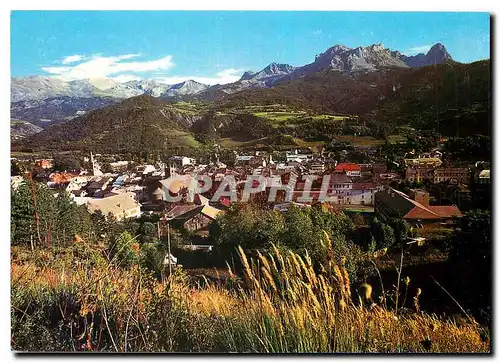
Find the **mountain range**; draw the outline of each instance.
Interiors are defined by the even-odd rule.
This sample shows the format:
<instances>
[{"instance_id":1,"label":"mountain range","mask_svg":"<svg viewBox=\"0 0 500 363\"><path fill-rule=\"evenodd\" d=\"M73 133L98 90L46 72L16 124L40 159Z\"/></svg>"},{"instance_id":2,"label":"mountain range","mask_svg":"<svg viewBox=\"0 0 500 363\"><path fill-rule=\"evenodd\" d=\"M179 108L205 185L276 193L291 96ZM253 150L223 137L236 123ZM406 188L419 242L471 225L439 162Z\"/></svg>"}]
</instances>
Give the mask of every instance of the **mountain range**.
<instances>
[{"instance_id":1,"label":"mountain range","mask_svg":"<svg viewBox=\"0 0 500 363\"><path fill-rule=\"evenodd\" d=\"M343 72L372 71L386 67L419 67L435 64L439 64L452 59L444 46L440 42L431 48L427 54L420 54L413 56L406 56L397 51L392 51L381 44L376 44L365 47L350 48L342 45L336 45L317 56L314 62L300 67L295 67L285 64L272 63L258 72L246 71L237 82L223 85L211 86L229 93L249 88L274 86L279 80L289 77L295 78L317 72L326 69L330 69ZM100 78L66 81L53 77L37 76L11 78L11 102L25 101L52 98L65 96L78 98L103 97L122 99L144 94L151 95L155 97L171 97L197 94L212 87L190 80L172 85L165 84L154 80L140 80L121 83L108 78Z\"/></svg>"},{"instance_id":2,"label":"mountain range","mask_svg":"<svg viewBox=\"0 0 500 363\"><path fill-rule=\"evenodd\" d=\"M348 75L371 72L387 68L406 69L444 63L453 59L442 44L438 43L425 54L410 56L386 48L381 44L376 44L365 47L350 48L343 45L336 45L316 56L314 62L298 67L273 62L258 72L246 71L239 80L233 83L211 86L188 80L178 84L170 85L154 80L139 80L120 83L108 78L100 78L66 81L54 77L34 76L11 78L11 119L24 120L40 127L53 123L67 121L79 116L88 111L116 103L121 100L140 95L148 95L159 98L177 100L182 99L204 101L214 101L245 90L270 88L283 83L315 74L324 71L333 71Z\"/></svg>"},{"instance_id":3,"label":"mountain range","mask_svg":"<svg viewBox=\"0 0 500 363\"><path fill-rule=\"evenodd\" d=\"M69 121L48 126L42 131L29 125L15 124L18 137L11 145L12 149L19 151L42 150L92 150L102 152L139 152L143 150L158 151L167 149L180 154L181 149L198 147L206 140L216 140L224 145L237 145L243 143L264 143L275 146L296 139L305 140L323 140L328 135L338 135L338 123L329 122L330 118L355 116L358 126L363 125L359 131L373 135L380 135L401 126L411 127L420 130L437 130L444 136L490 135L491 119L491 62L487 60L468 64L456 63L417 68L403 67L384 68L375 71L346 73L328 69L266 88L253 88L227 95L209 103L178 102L143 94L83 114ZM28 131L38 132L33 135L27 135Z\"/></svg>"},{"instance_id":4,"label":"mountain range","mask_svg":"<svg viewBox=\"0 0 500 363\"><path fill-rule=\"evenodd\" d=\"M77 80L67 82L55 77L37 76L22 77L12 78L11 83L11 102L14 103L18 102L60 97L88 98L93 97L106 97L118 99L123 99L132 97L143 94L151 95L155 97L169 97L180 96L188 94L195 94L208 88L209 86L190 80L185 81L181 83L170 85L153 80L145 80L129 81L124 83L120 83L108 78L100 78Z\"/></svg>"}]
</instances>

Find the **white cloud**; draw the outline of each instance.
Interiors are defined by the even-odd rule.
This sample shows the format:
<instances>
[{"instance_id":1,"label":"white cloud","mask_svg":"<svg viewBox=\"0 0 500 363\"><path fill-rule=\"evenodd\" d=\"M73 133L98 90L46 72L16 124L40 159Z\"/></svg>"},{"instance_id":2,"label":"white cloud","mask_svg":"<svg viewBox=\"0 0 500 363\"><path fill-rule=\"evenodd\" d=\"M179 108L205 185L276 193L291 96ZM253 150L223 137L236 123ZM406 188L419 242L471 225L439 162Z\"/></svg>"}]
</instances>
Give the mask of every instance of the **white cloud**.
<instances>
[{"instance_id":1,"label":"white cloud","mask_svg":"<svg viewBox=\"0 0 500 363\"><path fill-rule=\"evenodd\" d=\"M193 80L197 82L209 85L221 84L225 84L234 82L238 81L241 77L243 70L239 69L229 68L231 69L226 69L219 72L214 76L210 77L194 76L180 76L160 77L156 79L157 81L171 85L183 82L187 80Z\"/></svg>"},{"instance_id":2,"label":"white cloud","mask_svg":"<svg viewBox=\"0 0 500 363\"><path fill-rule=\"evenodd\" d=\"M81 61L85 59L85 57L81 55L70 55L72 56L68 56L62 59L61 62L63 64L69 64Z\"/></svg>"},{"instance_id":3,"label":"white cloud","mask_svg":"<svg viewBox=\"0 0 500 363\"><path fill-rule=\"evenodd\" d=\"M425 45L413 47L409 49L406 53L406 54L411 55L415 55L420 53L424 53L424 54L428 52L432 46L432 44L428 45Z\"/></svg>"},{"instance_id":4,"label":"white cloud","mask_svg":"<svg viewBox=\"0 0 500 363\"><path fill-rule=\"evenodd\" d=\"M107 57L99 55L94 55L89 59L72 66L64 66L42 67L43 70L63 80L73 80L91 78L99 78L111 76L126 72L138 73L142 72L159 71L164 71L169 69L174 66L171 55L161 58L149 61L134 61L124 62L127 60L139 57L141 54L126 54L123 55ZM63 61L68 59L67 56Z\"/></svg>"},{"instance_id":5,"label":"white cloud","mask_svg":"<svg viewBox=\"0 0 500 363\"><path fill-rule=\"evenodd\" d=\"M123 74L113 77L111 77L111 79L119 83L124 83L126 82L140 80L141 78L140 76L133 74Z\"/></svg>"},{"instance_id":6,"label":"white cloud","mask_svg":"<svg viewBox=\"0 0 500 363\"><path fill-rule=\"evenodd\" d=\"M231 68L222 70L211 76L186 76L178 75L166 76L165 72L174 66L171 55L153 60L147 61L139 61L134 59L141 56L141 54L127 54L115 56L104 56L100 54L95 54L91 56L77 55L73 55L65 57L56 63L64 65L58 65L42 67L42 70L57 78L67 81L83 79L109 79L120 83L124 83L130 81L151 78L149 74L146 78L144 73L152 72L159 76L152 78L159 82L170 84L180 83L187 80L193 80L201 83L210 85L231 83L239 80L244 70Z\"/></svg>"}]
</instances>

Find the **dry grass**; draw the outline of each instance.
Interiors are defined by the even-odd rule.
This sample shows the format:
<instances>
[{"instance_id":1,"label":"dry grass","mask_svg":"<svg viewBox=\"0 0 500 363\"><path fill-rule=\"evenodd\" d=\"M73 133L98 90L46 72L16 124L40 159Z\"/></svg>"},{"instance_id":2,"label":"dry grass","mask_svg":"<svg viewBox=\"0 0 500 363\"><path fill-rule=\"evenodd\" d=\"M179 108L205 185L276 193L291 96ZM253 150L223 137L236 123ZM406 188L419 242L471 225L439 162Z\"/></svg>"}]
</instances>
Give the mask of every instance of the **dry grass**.
<instances>
[{"instance_id":1,"label":"dry grass","mask_svg":"<svg viewBox=\"0 0 500 363\"><path fill-rule=\"evenodd\" d=\"M18 350L168 351L292 352L490 352L489 340L481 336L481 328L474 322L460 324L419 313L396 314L374 304L371 292L361 298L351 293L349 277L344 266L328 263L315 273L310 258L290 253L283 255L276 248L272 254L251 259L240 249L239 253L244 268L242 279L233 276L231 288L207 284L201 288L190 287L182 271L177 271L163 285L136 266L130 270L121 270L97 252L78 253L81 262L77 264L70 257L44 262L33 257L30 261L13 260L11 265L12 287L12 346ZM33 333L37 335L43 350L33 342ZM72 296L73 305L61 296Z\"/></svg>"}]
</instances>

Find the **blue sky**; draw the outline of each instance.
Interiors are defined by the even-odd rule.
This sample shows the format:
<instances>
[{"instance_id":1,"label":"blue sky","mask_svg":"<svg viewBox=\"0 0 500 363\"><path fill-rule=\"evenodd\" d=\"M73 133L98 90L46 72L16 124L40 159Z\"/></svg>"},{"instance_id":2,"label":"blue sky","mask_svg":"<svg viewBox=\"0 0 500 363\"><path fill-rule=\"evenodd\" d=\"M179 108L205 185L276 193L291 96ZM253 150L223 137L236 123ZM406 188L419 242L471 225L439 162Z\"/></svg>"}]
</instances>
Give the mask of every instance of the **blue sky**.
<instances>
[{"instance_id":1,"label":"blue sky","mask_svg":"<svg viewBox=\"0 0 500 363\"><path fill-rule=\"evenodd\" d=\"M157 78L169 83L191 79L213 84L236 81L245 70L259 70L272 62L288 63L295 66L311 63L315 56L337 43L353 47L381 43L386 47L413 55L419 50L424 52L437 41L443 43L454 59L461 62L469 62L490 57L490 21L488 13L455 13L339 12L294 12L290 11L270 12L230 12L214 11L206 12L118 11L100 12L78 11L13 11L11 18L11 76L51 75L67 79L77 79L87 77L110 77L120 81L136 78Z\"/></svg>"}]
</instances>

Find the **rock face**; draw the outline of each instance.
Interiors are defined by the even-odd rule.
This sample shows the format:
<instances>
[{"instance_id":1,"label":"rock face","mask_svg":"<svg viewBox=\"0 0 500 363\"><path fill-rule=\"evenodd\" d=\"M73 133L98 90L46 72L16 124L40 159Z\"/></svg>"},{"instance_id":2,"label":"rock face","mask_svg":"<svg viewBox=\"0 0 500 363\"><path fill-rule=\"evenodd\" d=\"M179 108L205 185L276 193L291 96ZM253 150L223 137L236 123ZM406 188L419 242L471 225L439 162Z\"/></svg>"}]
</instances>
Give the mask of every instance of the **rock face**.
<instances>
[{"instance_id":1,"label":"rock face","mask_svg":"<svg viewBox=\"0 0 500 363\"><path fill-rule=\"evenodd\" d=\"M296 68L288 64L282 64L273 62L258 72L246 71L237 82L223 85L218 85L210 87L210 91L218 91L226 94L230 94L244 90L254 88L271 87L286 76L293 72Z\"/></svg>"},{"instance_id":2,"label":"rock face","mask_svg":"<svg viewBox=\"0 0 500 363\"><path fill-rule=\"evenodd\" d=\"M124 99L144 94L156 97L175 95L184 95L195 94L208 88L209 86L190 80L174 85L170 85L151 80L146 80L132 81L121 83L108 79L89 79L75 80L67 82L54 77L36 76L12 78L11 83L11 102L29 101L60 97L86 98L99 97L105 97L117 99Z\"/></svg>"},{"instance_id":3,"label":"rock face","mask_svg":"<svg viewBox=\"0 0 500 363\"><path fill-rule=\"evenodd\" d=\"M291 75L298 76L321 71L325 69L330 69L343 72L364 71L373 71L385 67L408 67L402 60L395 56L390 50L385 48L382 44L376 44L366 47L359 47L352 49L342 45L336 45L325 52L317 56L314 62L299 68Z\"/></svg>"},{"instance_id":4,"label":"rock face","mask_svg":"<svg viewBox=\"0 0 500 363\"><path fill-rule=\"evenodd\" d=\"M24 120L32 123L38 126L44 127L50 124L73 119L86 113L87 111L104 107L116 103L117 99L98 97L92 97L88 98L82 97L76 97L63 96L51 98L30 100L11 103L11 119Z\"/></svg>"},{"instance_id":5,"label":"rock face","mask_svg":"<svg viewBox=\"0 0 500 363\"><path fill-rule=\"evenodd\" d=\"M209 86L192 80L188 80L171 86L160 96L163 97L171 97L185 95L193 95L206 90Z\"/></svg>"},{"instance_id":6,"label":"rock face","mask_svg":"<svg viewBox=\"0 0 500 363\"><path fill-rule=\"evenodd\" d=\"M450 55L442 44L438 43L432 47L426 55L420 54L413 56L407 56L402 54L398 51L393 51L384 47L381 43L365 47L359 47L352 49L343 45L336 45L330 48L325 52L317 56L313 63L298 68L290 75L294 78L328 69L344 72L371 71L387 67L398 67L402 68L415 67L420 67L435 64L439 64L452 59Z\"/></svg>"},{"instance_id":7,"label":"rock face","mask_svg":"<svg viewBox=\"0 0 500 363\"><path fill-rule=\"evenodd\" d=\"M300 67L294 67L288 64L272 63L258 72L246 71L237 82L212 87L226 93L232 93L251 88L264 87L271 87L283 79L292 79L328 69L344 72L373 71L386 67L419 67L435 64L439 64L452 59L443 44L439 43L433 46L426 55L420 54L413 56L407 56L395 51L385 48L382 44L375 44L365 47L350 48L343 45L336 45L316 56L314 62ZM59 97L74 97L81 98L106 97L120 99L128 98L144 94L156 97L173 97L198 94L207 90L210 86L190 80L177 84L169 85L153 80L140 80L121 83L108 78L101 78L66 81L54 77L38 76L11 78L11 102L38 100Z\"/></svg>"},{"instance_id":8,"label":"rock face","mask_svg":"<svg viewBox=\"0 0 500 363\"><path fill-rule=\"evenodd\" d=\"M421 53L414 56L407 56L401 55L401 59L410 67L421 67L431 65L444 63L444 62L453 60L451 56L447 51L444 45L437 43L425 54Z\"/></svg>"},{"instance_id":9,"label":"rock face","mask_svg":"<svg viewBox=\"0 0 500 363\"><path fill-rule=\"evenodd\" d=\"M16 140L27 137L40 132L44 130L41 127L37 126L25 121L16 120L12 120L11 123L11 139Z\"/></svg>"},{"instance_id":10,"label":"rock face","mask_svg":"<svg viewBox=\"0 0 500 363\"><path fill-rule=\"evenodd\" d=\"M292 66L287 64L279 64L273 62L266 67L260 71L255 73L253 72L247 72L242 76L240 80L257 81L268 81L277 78L279 78L290 73L296 68Z\"/></svg>"},{"instance_id":11,"label":"rock face","mask_svg":"<svg viewBox=\"0 0 500 363\"><path fill-rule=\"evenodd\" d=\"M84 112L129 98L141 95L148 95L160 98L191 98L203 100L209 100L248 89L273 87L279 82L298 78L326 70L333 70L346 73L369 72L388 67L407 68L439 64L452 59L443 44L437 43L427 53L410 56L386 48L381 44L375 44L365 47L350 48L343 45L335 45L317 56L312 63L299 67L273 62L258 72L246 71L237 82L210 87L192 80L172 85L165 84L154 80L138 80L121 83L109 78L100 78L66 81L53 77L35 76L11 78L11 116L38 124L40 119L55 121L67 120L77 116L76 111Z\"/></svg>"},{"instance_id":12,"label":"rock face","mask_svg":"<svg viewBox=\"0 0 500 363\"><path fill-rule=\"evenodd\" d=\"M65 96L84 97L84 95L90 91L87 84L75 87L74 83L70 82L65 82L54 77L34 76L25 77L12 78L11 83L11 102L15 102L28 100L43 99L52 97Z\"/></svg>"}]
</instances>

